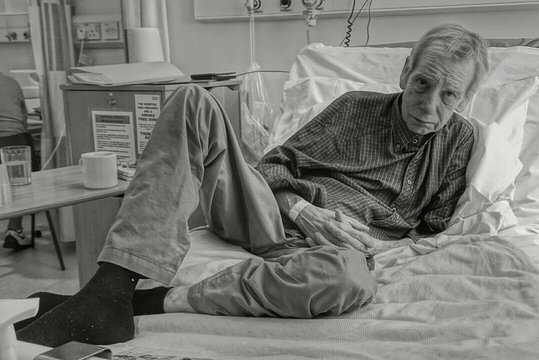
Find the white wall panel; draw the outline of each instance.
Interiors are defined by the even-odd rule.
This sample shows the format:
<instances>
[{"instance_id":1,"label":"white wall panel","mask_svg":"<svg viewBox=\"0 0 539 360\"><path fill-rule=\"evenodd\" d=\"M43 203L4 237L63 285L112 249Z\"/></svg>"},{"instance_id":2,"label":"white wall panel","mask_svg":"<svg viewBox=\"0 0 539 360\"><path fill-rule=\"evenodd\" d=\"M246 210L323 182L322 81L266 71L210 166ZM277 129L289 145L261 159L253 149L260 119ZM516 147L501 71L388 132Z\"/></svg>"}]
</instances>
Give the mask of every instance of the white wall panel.
<instances>
[{"instance_id":1,"label":"white wall panel","mask_svg":"<svg viewBox=\"0 0 539 360\"><path fill-rule=\"evenodd\" d=\"M539 7L539 1L535 0L524 1L512 0L405 0L372 0L371 11L372 15L388 15L421 14L458 11L513 10ZM194 0L194 16L197 21L228 21L247 20L248 14L245 5L245 0ZM292 0L291 6L286 10L281 9L280 0L260 0L261 6L254 16L261 20L272 20L302 18L304 7L301 0ZM347 15L352 7L353 0L325 0L321 6L320 17L337 17ZM360 8L364 1L356 0L356 9Z\"/></svg>"}]
</instances>

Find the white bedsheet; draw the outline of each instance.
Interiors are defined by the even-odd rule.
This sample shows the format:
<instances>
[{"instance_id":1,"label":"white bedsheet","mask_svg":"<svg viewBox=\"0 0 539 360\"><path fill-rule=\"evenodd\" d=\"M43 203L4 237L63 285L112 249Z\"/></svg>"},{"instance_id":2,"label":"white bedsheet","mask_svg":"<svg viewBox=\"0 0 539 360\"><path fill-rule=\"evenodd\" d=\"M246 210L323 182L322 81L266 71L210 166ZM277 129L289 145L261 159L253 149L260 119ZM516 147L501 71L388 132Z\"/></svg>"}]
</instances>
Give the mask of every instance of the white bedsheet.
<instances>
[{"instance_id":1,"label":"white bedsheet","mask_svg":"<svg viewBox=\"0 0 539 360\"><path fill-rule=\"evenodd\" d=\"M527 186L514 207L512 183L520 168L515 160L510 176L496 191L503 194L496 199L478 191L486 200L477 208L468 207L466 212L457 212L461 219L443 233L412 246L400 248L377 256L374 274L380 289L372 303L358 310L334 318L324 317L310 320L211 316L194 314L171 314L136 317L137 337L125 345L159 349L166 352L187 356L226 359L300 359L311 358L334 359L539 359L539 225L536 215L536 182L531 176L539 173L530 160L537 150L521 152L526 172L520 178L520 187L525 180ZM388 66L392 63L402 63L410 49L361 49L327 48L320 45L311 45L299 56L291 70L291 79L285 87L285 95L292 99L281 120L288 125L277 129L273 135L282 139L305 123L326 105L317 96L328 93L335 97L342 91L358 86L385 86L389 90L394 83L383 79L398 78L401 66ZM511 87L510 80L528 84L518 94L520 107L502 113L507 121L499 121L499 126L507 125L500 134L516 135L508 140L522 139L522 128L528 103L527 97L536 91L537 81L529 75L539 75L539 54L536 50L518 49L511 50L493 49L495 71L504 76L488 79L493 91ZM206 230L192 232L192 248L173 283L185 285L191 284L226 267L253 256L239 248L223 242ZM479 180L492 182L503 178L487 172L499 164L497 155L489 159L487 170ZM515 150L512 155L516 160L521 146L514 141L496 150ZM521 63L523 71L504 66L513 57ZM469 200L477 205L479 197L467 191L461 202ZM486 98L509 99L505 91L502 96ZM528 115L526 124L535 124Z\"/></svg>"},{"instance_id":2,"label":"white bedsheet","mask_svg":"<svg viewBox=\"0 0 539 360\"><path fill-rule=\"evenodd\" d=\"M525 228L519 233L514 231L510 234L492 237L488 235L459 236L440 235L413 246L396 249L376 257L376 268L373 273L379 284L379 290L373 302L361 309L336 317L307 320L210 316L194 314L172 314L136 317L137 337L126 345L157 348L181 355L224 359L253 358L283 359L306 358L345 359L432 359L436 357L462 359L539 359L539 252L533 255L536 261L535 266L522 250L538 249L533 243L539 236ZM197 280L201 268L216 271L231 264L231 257L236 261L252 256L241 249L223 242L206 230L193 233L193 245L181 270L184 279Z\"/></svg>"}]
</instances>

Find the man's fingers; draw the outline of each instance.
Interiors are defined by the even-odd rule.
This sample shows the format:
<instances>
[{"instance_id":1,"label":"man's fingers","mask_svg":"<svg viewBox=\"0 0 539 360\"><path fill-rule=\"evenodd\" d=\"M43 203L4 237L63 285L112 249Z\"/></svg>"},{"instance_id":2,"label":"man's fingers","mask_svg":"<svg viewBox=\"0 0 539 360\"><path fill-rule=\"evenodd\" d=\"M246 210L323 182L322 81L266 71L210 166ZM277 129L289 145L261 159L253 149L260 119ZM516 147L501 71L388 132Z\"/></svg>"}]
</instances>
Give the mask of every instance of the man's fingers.
<instances>
[{"instance_id":1,"label":"man's fingers","mask_svg":"<svg viewBox=\"0 0 539 360\"><path fill-rule=\"evenodd\" d=\"M355 219L351 219L350 224L354 229L360 231L367 232L371 229L368 226Z\"/></svg>"},{"instance_id":2,"label":"man's fingers","mask_svg":"<svg viewBox=\"0 0 539 360\"><path fill-rule=\"evenodd\" d=\"M355 229L359 231L362 231L367 232L370 230L368 226L355 219L348 216L344 215L340 209L336 209L335 212L335 218L337 222L341 222L348 223Z\"/></svg>"},{"instance_id":3,"label":"man's fingers","mask_svg":"<svg viewBox=\"0 0 539 360\"><path fill-rule=\"evenodd\" d=\"M322 245L335 246L335 245L323 236L320 232L316 232L314 235L314 239L317 244Z\"/></svg>"},{"instance_id":4,"label":"man's fingers","mask_svg":"<svg viewBox=\"0 0 539 360\"><path fill-rule=\"evenodd\" d=\"M341 222L343 221L343 214L341 210L337 209L336 211L335 209L335 217L336 221Z\"/></svg>"},{"instance_id":5,"label":"man's fingers","mask_svg":"<svg viewBox=\"0 0 539 360\"><path fill-rule=\"evenodd\" d=\"M342 243L347 243L353 248L365 252L366 248L360 237L362 237L366 234L356 231L349 225L345 223L330 222L326 224L327 230L333 235L339 239L340 239ZM350 235L353 231L354 236Z\"/></svg>"}]
</instances>

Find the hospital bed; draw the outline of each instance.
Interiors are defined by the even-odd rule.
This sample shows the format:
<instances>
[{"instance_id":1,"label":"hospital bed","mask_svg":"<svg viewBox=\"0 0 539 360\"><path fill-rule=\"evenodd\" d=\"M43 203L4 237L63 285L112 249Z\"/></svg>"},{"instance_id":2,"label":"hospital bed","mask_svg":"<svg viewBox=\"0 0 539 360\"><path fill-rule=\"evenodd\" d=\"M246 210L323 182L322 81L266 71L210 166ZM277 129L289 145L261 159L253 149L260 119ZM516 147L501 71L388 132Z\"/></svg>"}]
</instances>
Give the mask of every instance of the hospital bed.
<instances>
[{"instance_id":1,"label":"hospital bed","mask_svg":"<svg viewBox=\"0 0 539 360\"><path fill-rule=\"evenodd\" d=\"M373 274L380 286L373 302L360 309L338 316L304 320L296 319L227 317L180 313L136 317L136 338L126 343L117 345L117 349L152 354L156 358L170 354L214 359L299 359L312 358L335 359L539 359L539 91L539 49L523 46L489 47L491 69L487 80L464 113L475 127L475 145L467 173L468 186L459 201L449 228L441 234L422 240L416 245L398 248L376 256L376 267ZM401 68L411 48L401 46L362 48L345 48L311 44L301 51L291 68L289 78L284 85L281 111L270 139L270 147L281 143L310 120L335 98L346 91L357 90L396 92ZM174 282L178 284L191 284L233 264L253 256L242 249L223 242L204 228L191 232L192 247ZM516 39L491 43L496 46L522 44L526 41Z\"/></svg>"}]
</instances>

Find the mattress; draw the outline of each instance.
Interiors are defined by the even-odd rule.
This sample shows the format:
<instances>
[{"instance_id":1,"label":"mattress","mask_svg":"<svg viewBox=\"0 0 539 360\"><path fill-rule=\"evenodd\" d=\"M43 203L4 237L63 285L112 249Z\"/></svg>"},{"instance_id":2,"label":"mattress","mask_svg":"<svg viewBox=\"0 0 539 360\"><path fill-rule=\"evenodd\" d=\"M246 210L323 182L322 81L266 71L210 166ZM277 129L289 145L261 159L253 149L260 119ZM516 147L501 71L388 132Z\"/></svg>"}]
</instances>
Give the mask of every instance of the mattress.
<instances>
[{"instance_id":1,"label":"mattress","mask_svg":"<svg viewBox=\"0 0 539 360\"><path fill-rule=\"evenodd\" d=\"M379 289L374 301L363 308L335 317L321 317L313 319L295 319L232 317L179 313L136 317L136 338L126 343L117 345L116 351L131 351L136 354L152 353L157 354L222 359L297 359L312 358L335 359L431 359L436 357L466 359L539 359L539 247L535 243L539 236L524 228L504 235L471 235L459 236L442 234L414 245L391 250L376 257L376 267L373 273L379 284ZM177 283L188 284L230 265L253 256L242 249L224 242L205 229L192 232L192 247L178 274Z\"/></svg>"}]
</instances>

